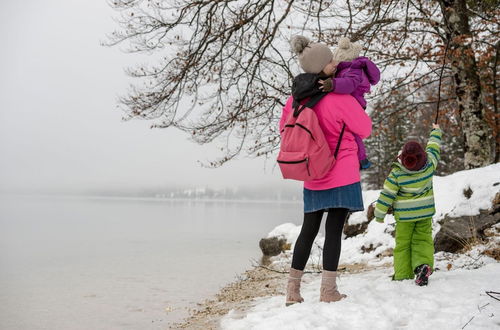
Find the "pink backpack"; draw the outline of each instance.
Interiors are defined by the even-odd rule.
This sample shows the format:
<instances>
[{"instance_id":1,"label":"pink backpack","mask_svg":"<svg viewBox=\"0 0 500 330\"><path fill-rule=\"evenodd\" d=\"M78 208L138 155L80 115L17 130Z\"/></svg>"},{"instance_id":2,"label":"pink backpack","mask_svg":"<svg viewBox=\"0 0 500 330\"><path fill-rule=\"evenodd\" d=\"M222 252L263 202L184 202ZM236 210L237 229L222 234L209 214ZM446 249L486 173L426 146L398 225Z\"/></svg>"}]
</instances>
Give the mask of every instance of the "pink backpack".
<instances>
[{"instance_id":1,"label":"pink backpack","mask_svg":"<svg viewBox=\"0 0 500 330\"><path fill-rule=\"evenodd\" d=\"M283 178L304 181L308 181L324 177L334 165L346 124L343 126L335 152L332 156L332 154L323 132L319 124L318 119L311 107L320 100L314 97L310 100L304 106L294 102L294 110L290 115L280 133L281 137L280 151L277 159Z\"/></svg>"}]
</instances>

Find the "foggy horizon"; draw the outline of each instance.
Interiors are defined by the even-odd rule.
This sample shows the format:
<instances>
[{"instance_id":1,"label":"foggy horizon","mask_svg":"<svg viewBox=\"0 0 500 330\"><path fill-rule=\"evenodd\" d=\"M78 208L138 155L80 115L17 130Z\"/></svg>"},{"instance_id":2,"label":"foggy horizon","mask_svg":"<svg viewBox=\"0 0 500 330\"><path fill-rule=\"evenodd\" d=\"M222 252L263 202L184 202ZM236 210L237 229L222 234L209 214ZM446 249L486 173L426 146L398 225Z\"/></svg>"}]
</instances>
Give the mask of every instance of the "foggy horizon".
<instances>
[{"instance_id":1,"label":"foggy horizon","mask_svg":"<svg viewBox=\"0 0 500 330\"><path fill-rule=\"evenodd\" d=\"M0 11L0 26L4 32L0 37L4 50L0 56L0 98L2 102L0 109L0 153L2 157L0 168L0 192L56 191L67 192L107 189L140 189L159 186L180 185L216 187L274 185L295 188L296 183L284 182L273 159L248 159L244 154L220 168L212 169L202 167L200 163L207 163L222 156L219 150L220 141L207 145L197 145L182 131L171 129L151 129L152 121L122 121L123 113L117 107L118 97L125 94L132 81L123 70L145 60L153 63L155 59L125 53L116 48L105 47L100 44L118 25L112 20L116 13L104 2L71 1L65 2L50 0L42 3L37 1L3 2Z\"/></svg>"}]
</instances>

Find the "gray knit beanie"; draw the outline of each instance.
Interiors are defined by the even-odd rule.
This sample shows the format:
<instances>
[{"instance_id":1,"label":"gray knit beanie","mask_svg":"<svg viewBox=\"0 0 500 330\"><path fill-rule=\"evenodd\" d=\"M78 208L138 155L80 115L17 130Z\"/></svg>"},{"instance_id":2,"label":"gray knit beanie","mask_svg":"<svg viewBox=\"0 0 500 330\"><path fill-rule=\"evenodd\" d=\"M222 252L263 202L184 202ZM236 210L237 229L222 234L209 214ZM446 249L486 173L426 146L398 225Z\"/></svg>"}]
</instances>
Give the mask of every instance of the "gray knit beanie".
<instances>
[{"instance_id":1,"label":"gray knit beanie","mask_svg":"<svg viewBox=\"0 0 500 330\"><path fill-rule=\"evenodd\" d=\"M332 61L333 56L332 52L329 47L324 44L320 43L313 43L307 38L303 36L295 36L290 40L292 51L298 55L299 63L303 70L307 73L312 73L317 74L321 72L326 65Z\"/></svg>"},{"instance_id":2,"label":"gray knit beanie","mask_svg":"<svg viewBox=\"0 0 500 330\"><path fill-rule=\"evenodd\" d=\"M338 43L338 47L333 51L333 59L338 62L347 61L351 61L356 58L360 56L360 53L363 47L357 43L351 43L348 38L340 38Z\"/></svg>"}]
</instances>

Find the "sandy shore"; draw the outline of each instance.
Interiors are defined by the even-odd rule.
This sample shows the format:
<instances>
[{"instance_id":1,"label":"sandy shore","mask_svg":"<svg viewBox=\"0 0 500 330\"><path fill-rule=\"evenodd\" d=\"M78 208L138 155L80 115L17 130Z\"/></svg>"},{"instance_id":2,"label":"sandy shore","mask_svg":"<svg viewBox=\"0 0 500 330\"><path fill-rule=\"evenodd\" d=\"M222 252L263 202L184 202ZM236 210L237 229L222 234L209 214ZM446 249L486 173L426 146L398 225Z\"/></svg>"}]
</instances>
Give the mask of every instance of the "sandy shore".
<instances>
[{"instance_id":1,"label":"sandy shore","mask_svg":"<svg viewBox=\"0 0 500 330\"><path fill-rule=\"evenodd\" d=\"M286 287L286 282L288 273L274 271L263 267L255 267L242 274L239 280L229 284L220 290L213 299L209 299L197 304L199 308L191 309L189 317L182 322L170 325L170 329L218 329L221 318L231 310L244 316L247 310L254 306L254 298L268 296L285 295ZM340 265L339 272L352 274L375 269L374 267L363 264L352 264L348 265ZM376 268L390 267L389 263ZM319 272L313 275L319 276Z\"/></svg>"},{"instance_id":2,"label":"sandy shore","mask_svg":"<svg viewBox=\"0 0 500 330\"><path fill-rule=\"evenodd\" d=\"M169 329L218 329L219 325L220 319L232 309L242 313L252 307L252 302L253 298L267 296L284 294L285 289L287 274L275 272L262 268L258 267L247 271L241 275L241 279L227 285L220 290L213 299L209 299L202 302L198 303L198 307L190 311L190 316L180 323L171 325Z\"/></svg>"}]
</instances>

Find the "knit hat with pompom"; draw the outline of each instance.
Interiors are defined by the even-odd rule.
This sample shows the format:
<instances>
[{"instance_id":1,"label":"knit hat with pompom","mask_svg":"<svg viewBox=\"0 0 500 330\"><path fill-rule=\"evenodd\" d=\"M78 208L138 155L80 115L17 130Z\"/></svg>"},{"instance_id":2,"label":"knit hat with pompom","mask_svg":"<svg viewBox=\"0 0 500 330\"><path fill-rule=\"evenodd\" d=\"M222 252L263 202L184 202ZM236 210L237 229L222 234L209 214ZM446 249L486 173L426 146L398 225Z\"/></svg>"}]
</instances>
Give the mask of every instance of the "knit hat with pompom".
<instances>
[{"instance_id":1,"label":"knit hat with pompom","mask_svg":"<svg viewBox=\"0 0 500 330\"><path fill-rule=\"evenodd\" d=\"M312 42L307 38L303 36L293 36L290 42L291 46L293 52L298 55L299 62L301 67L306 73L310 73L317 74L321 72L325 66L331 62L333 57L332 52L327 45L320 43L316 43Z\"/></svg>"},{"instance_id":2,"label":"knit hat with pompom","mask_svg":"<svg viewBox=\"0 0 500 330\"><path fill-rule=\"evenodd\" d=\"M351 61L359 56L362 49L361 45L357 43L351 43L348 38L343 37L339 39L338 46L333 52L333 59L339 62L346 61L344 62Z\"/></svg>"},{"instance_id":3,"label":"knit hat with pompom","mask_svg":"<svg viewBox=\"0 0 500 330\"><path fill-rule=\"evenodd\" d=\"M404 167L411 171L416 171L420 170L424 167L427 162L427 156L425 151L419 143L415 141L408 141L404 146L401 154L399 157Z\"/></svg>"}]
</instances>

